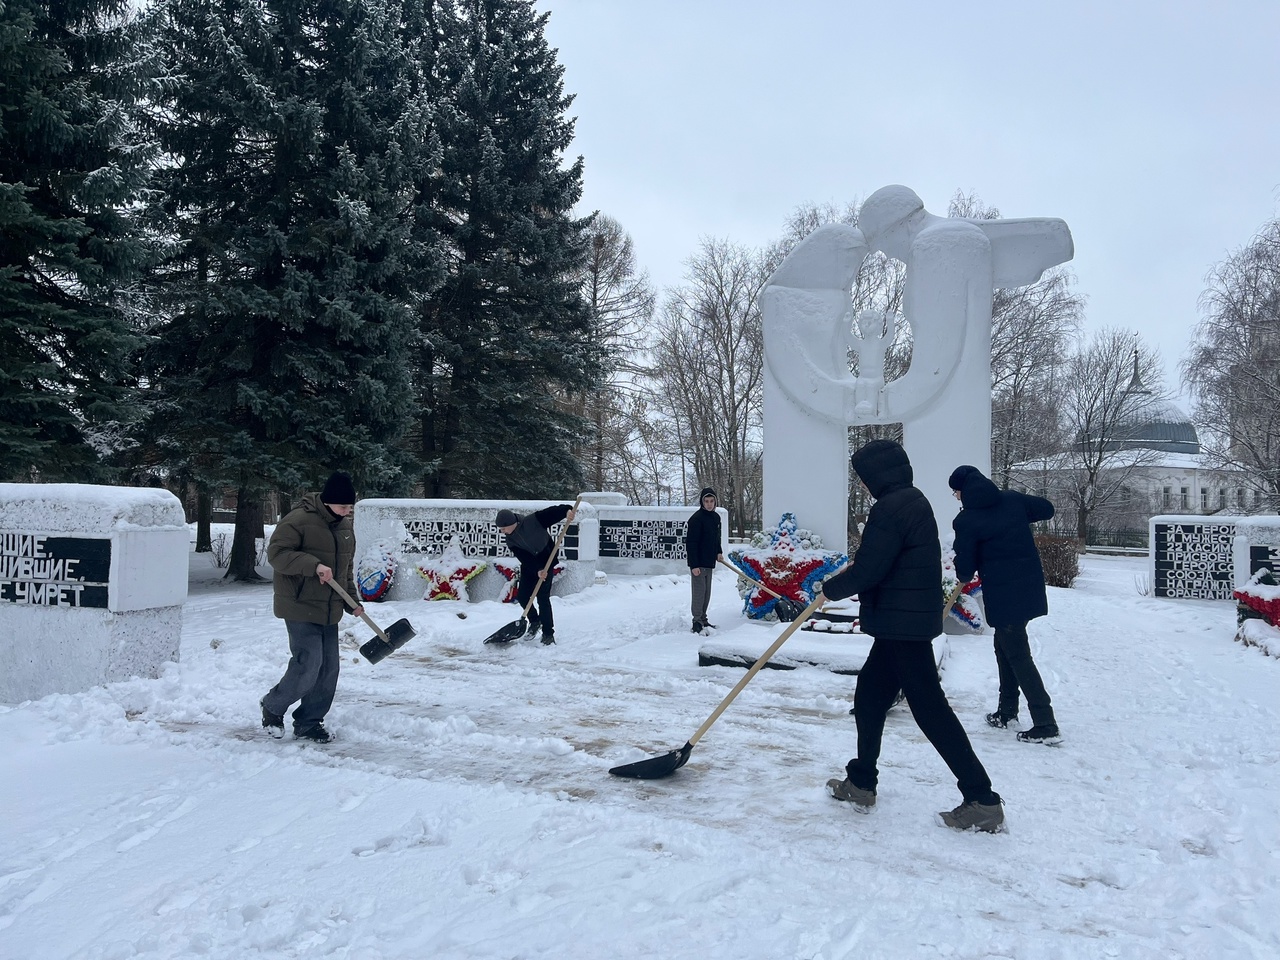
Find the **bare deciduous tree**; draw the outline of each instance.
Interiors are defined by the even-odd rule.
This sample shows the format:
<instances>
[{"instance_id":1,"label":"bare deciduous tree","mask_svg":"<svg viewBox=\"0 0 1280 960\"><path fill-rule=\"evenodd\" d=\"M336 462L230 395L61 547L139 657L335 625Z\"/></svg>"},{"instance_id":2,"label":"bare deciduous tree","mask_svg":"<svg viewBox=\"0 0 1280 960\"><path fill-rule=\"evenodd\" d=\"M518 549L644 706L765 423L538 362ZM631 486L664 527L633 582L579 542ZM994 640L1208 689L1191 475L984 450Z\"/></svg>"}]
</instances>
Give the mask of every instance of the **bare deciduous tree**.
<instances>
[{"instance_id":1,"label":"bare deciduous tree","mask_svg":"<svg viewBox=\"0 0 1280 960\"><path fill-rule=\"evenodd\" d=\"M694 483L715 486L739 536L759 526L762 497L761 462L763 343L758 296L768 273L763 255L725 240L703 238L699 250L688 260L684 283L667 292L651 347L656 395L676 421L679 445L693 465ZM696 489L685 489L685 496L696 495Z\"/></svg>"},{"instance_id":2,"label":"bare deciduous tree","mask_svg":"<svg viewBox=\"0 0 1280 960\"><path fill-rule=\"evenodd\" d=\"M1061 398L1057 395L1066 383L1060 372L1071 346L1079 334L1085 299L1073 290L1074 276L1062 268L1051 269L1036 283L1020 288L994 290L992 308L992 439L991 452L993 479L1007 489L1014 464L1046 455L1060 446L1057 427ZM957 191L950 203L947 216L975 219L999 219L999 209L985 206L978 197Z\"/></svg>"},{"instance_id":3,"label":"bare deciduous tree","mask_svg":"<svg viewBox=\"0 0 1280 960\"><path fill-rule=\"evenodd\" d=\"M591 435L572 445L574 455L581 465L586 484L599 491L623 486L632 452L627 449L640 427L633 421L644 329L654 313L655 297L647 272L638 270L631 237L615 219L597 213L587 232L588 255L579 286L591 317L591 338L604 356L602 380L590 390L569 395L564 402L571 411L592 425Z\"/></svg>"},{"instance_id":4,"label":"bare deciduous tree","mask_svg":"<svg viewBox=\"0 0 1280 960\"><path fill-rule=\"evenodd\" d=\"M1248 245L1232 254L1208 274L1209 287L1201 297L1202 316L1181 370L1196 399L1195 419L1202 429L1202 448L1216 464L1240 469L1273 510L1280 512L1280 220L1271 220Z\"/></svg>"},{"instance_id":5,"label":"bare deciduous tree","mask_svg":"<svg viewBox=\"0 0 1280 960\"><path fill-rule=\"evenodd\" d=\"M1134 470L1160 458L1160 451L1132 446L1134 429L1143 422L1145 413L1166 399L1160 389L1160 360L1157 352L1143 346L1135 331L1108 328L1096 334L1088 344L1069 358L1063 369L1062 411L1064 427L1073 440L1065 453L1054 459L1053 476L1047 481L1052 499L1072 504L1076 517L1076 536L1085 540L1092 513L1127 496Z\"/></svg>"}]
</instances>

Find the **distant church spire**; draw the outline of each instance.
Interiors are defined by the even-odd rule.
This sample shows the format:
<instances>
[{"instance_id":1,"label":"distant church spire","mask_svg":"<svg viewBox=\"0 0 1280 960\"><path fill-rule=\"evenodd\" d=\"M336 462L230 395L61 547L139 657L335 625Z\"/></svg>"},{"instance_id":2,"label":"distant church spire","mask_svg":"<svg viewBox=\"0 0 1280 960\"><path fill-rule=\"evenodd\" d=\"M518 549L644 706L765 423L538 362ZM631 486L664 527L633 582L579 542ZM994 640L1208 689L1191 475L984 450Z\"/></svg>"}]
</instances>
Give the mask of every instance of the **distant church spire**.
<instances>
[{"instance_id":1,"label":"distant church spire","mask_svg":"<svg viewBox=\"0 0 1280 960\"><path fill-rule=\"evenodd\" d=\"M1133 372L1131 381L1125 392L1129 394L1150 394L1150 390L1146 388L1140 377L1139 368L1139 351L1135 348L1133 352Z\"/></svg>"}]
</instances>

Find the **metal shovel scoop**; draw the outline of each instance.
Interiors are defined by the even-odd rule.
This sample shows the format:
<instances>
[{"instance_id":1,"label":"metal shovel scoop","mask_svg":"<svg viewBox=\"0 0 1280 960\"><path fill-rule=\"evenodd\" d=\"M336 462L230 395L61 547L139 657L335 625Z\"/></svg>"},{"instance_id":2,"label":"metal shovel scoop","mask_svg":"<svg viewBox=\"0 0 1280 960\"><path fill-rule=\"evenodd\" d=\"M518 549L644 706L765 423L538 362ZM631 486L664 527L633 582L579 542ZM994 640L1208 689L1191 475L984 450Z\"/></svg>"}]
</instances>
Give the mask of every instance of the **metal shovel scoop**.
<instances>
[{"instance_id":1,"label":"metal shovel scoop","mask_svg":"<svg viewBox=\"0 0 1280 960\"><path fill-rule=\"evenodd\" d=\"M359 648L359 652L371 663L378 663L391 653L403 646L417 634L406 617L395 622L385 631L362 612L360 616L377 634ZM333 578L327 582L349 606L354 608L360 606Z\"/></svg>"},{"instance_id":2,"label":"metal shovel scoop","mask_svg":"<svg viewBox=\"0 0 1280 960\"><path fill-rule=\"evenodd\" d=\"M722 559L717 561L732 570L740 576L753 582L767 593L776 598L777 602L774 608L780 622L793 622L800 616L804 609L801 603L781 595L770 588L762 582L750 576L739 568Z\"/></svg>"}]
</instances>

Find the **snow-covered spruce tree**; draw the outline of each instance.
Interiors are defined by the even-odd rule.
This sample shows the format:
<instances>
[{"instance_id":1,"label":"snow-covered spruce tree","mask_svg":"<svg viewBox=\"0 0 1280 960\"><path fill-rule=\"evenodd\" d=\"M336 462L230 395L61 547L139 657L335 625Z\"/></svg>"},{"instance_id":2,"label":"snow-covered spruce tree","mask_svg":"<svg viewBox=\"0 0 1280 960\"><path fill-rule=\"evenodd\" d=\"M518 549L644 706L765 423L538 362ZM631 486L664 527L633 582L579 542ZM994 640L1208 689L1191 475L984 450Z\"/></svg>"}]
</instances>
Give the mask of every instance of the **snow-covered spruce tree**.
<instances>
[{"instance_id":1,"label":"snow-covered spruce tree","mask_svg":"<svg viewBox=\"0 0 1280 960\"><path fill-rule=\"evenodd\" d=\"M583 429L581 420L556 407L555 390L589 388L597 375L597 351L590 338L591 321L578 287L586 255L585 222L571 216L582 189L582 160L560 166L574 127L565 114L572 98L563 94L562 71L544 37L546 14L537 15L530 0L464 0L452 6L441 5L441 43L438 50L440 169L425 189L433 192L434 225L446 240L449 268L444 285L420 305L421 332L415 375L421 426L413 450L421 459L423 485L428 496L562 496L580 483L580 468L572 456L571 441Z\"/></svg>"},{"instance_id":2,"label":"snow-covered spruce tree","mask_svg":"<svg viewBox=\"0 0 1280 960\"><path fill-rule=\"evenodd\" d=\"M406 484L397 441L403 429L410 385L407 361L414 325L407 282L431 255L411 237L412 168L428 139L429 111L415 98L412 65L402 42L399 4L384 0L161 0L152 15L171 72L154 117L167 162L159 177L165 194L156 219L171 231L171 252L162 281L168 308L149 359L156 392L152 436L177 466L209 487L238 491L236 531L228 577L254 578L253 549L260 501L267 491L314 489L330 469L349 469L362 493L393 492Z\"/></svg>"},{"instance_id":3,"label":"snow-covered spruce tree","mask_svg":"<svg viewBox=\"0 0 1280 960\"><path fill-rule=\"evenodd\" d=\"M144 259L145 249L130 211L145 181L149 156L130 114L145 75L137 25L125 0L50 4L33 0L8 0L0 4L0 411L0 480L102 480L111 477L103 459L131 414L124 382L130 353L138 341L122 310L128 289Z\"/></svg>"}]
</instances>

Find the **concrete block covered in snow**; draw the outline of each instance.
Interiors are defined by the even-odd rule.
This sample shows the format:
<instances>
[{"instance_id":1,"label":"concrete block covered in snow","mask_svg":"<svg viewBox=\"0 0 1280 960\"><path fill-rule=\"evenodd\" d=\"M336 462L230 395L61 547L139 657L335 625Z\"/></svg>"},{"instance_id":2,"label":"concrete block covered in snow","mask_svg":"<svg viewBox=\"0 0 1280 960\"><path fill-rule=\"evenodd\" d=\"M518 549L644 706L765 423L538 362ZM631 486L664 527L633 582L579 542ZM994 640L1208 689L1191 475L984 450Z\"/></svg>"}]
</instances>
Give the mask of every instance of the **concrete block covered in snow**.
<instances>
[{"instance_id":1,"label":"concrete block covered in snow","mask_svg":"<svg viewBox=\"0 0 1280 960\"><path fill-rule=\"evenodd\" d=\"M69 693L134 676L157 677L166 662L178 660L183 606L187 592L189 535L180 501L169 491L79 484L0 484L0 702L14 703L58 692Z\"/></svg>"},{"instance_id":2,"label":"concrete block covered in snow","mask_svg":"<svg viewBox=\"0 0 1280 960\"><path fill-rule=\"evenodd\" d=\"M427 583L416 571L418 564L440 557L455 539L465 556L483 559L487 564L467 585L467 596L470 601L498 600L508 583L491 560L513 557L494 521L498 510L506 507L523 516L566 501L418 499L385 499L365 499L357 502L354 517L358 554L374 543L390 544L395 553L395 574L384 599L395 601L422 599ZM584 500L565 536L560 553L565 569L554 581L553 596L577 593L594 583L598 556L598 521L595 507ZM558 524L550 529L553 537L560 533Z\"/></svg>"}]
</instances>

